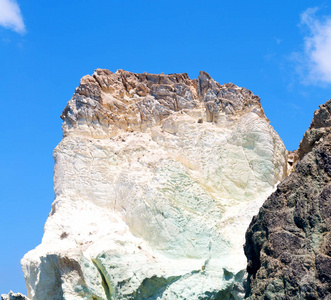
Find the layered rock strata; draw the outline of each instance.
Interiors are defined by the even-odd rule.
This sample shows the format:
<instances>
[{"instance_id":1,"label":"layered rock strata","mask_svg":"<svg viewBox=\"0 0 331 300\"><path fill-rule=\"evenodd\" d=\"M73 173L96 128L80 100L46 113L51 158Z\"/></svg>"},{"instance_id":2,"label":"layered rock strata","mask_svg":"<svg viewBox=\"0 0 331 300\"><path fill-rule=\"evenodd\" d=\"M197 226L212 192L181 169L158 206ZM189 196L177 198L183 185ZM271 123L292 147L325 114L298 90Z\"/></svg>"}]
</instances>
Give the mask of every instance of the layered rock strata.
<instances>
[{"instance_id":1,"label":"layered rock strata","mask_svg":"<svg viewBox=\"0 0 331 300\"><path fill-rule=\"evenodd\" d=\"M263 205L258 214L252 221L246 234L245 252L248 259L249 284L246 295L251 299L331 299L331 99L316 111L311 125L305 134L295 155L295 160L294 172L282 182Z\"/></svg>"},{"instance_id":2,"label":"layered rock strata","mask_svg":"<svg viewBox=\"0 0 331 300\"><path fill-rule=\"evenodd\" d=\"M55 167L54 179L55 199L45 227L45 232L41 245L26 254L22 261L29 297L35 300L56 299L237 299L243 298L246 261L242 248L245 232L251 219L266 198L286 175L286 150L280 138L270 125L260 105L260 99L247 89L231 84L219 85L204 71L193 81L185 74L156 75L150 74L136 74L120 70L115 73L98 68L93 75L84 77L62 114L63 124L63 139L54 151Z\"/></svg>"}]
</instances>

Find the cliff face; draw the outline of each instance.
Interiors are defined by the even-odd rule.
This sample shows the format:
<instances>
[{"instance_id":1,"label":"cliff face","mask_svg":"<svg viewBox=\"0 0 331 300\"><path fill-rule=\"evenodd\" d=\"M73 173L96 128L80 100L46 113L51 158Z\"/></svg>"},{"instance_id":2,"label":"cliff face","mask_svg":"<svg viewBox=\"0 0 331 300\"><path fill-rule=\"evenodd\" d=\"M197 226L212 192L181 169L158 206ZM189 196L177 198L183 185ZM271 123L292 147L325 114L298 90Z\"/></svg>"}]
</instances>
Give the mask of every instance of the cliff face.
<instances>
[{"instance_id":1,"label":"cliff face","mask_svg":"<svg viewBox=\"0 0 331 300\"><path fill-rule=\"evenodd\" d=\"M185 74L158 75L130 73L120 70L115 73L99 69L91 76L85 76L62 114L64 138L54 151L55 167L54 179L55 199L45 227L45 232L41 245L26 254L22 261L29 297L33 299L237 299L243 298L246 261L242 248L245 232L251 219L266 198L286 175L286 151L284 145L265 117L258 97L248 90L231 84L221 85L213 80L207 73L201 72L197 79L192 80Z\"/></svg>"},{"instance_id":2,"label":"cliff face","mask_svg":"<svg viewBox=\"0 0 331 300\"><path fill-rule=\"evenodd\" d=\"M331 99L316 111L311 125L305 134L296 154L294 172L279 185L276 190L263 205L258 214L253 220L246 234L245 252L248 259L249 285L247 292L251 299L331 299Z\"/></svg>"}]
</instances>

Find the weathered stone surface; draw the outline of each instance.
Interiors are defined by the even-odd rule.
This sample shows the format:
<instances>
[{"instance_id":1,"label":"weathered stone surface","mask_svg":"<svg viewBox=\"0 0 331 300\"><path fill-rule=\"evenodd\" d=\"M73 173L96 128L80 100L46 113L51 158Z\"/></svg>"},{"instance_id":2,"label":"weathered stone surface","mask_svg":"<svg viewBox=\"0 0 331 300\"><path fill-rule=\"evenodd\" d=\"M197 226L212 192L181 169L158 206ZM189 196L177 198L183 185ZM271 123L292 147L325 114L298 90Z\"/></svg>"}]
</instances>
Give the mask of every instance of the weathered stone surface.
<instances>
[{"instance_id":1,"label":"weathered stone surface","mask_svg":"<svg viewBox=\"0 0 331 300\"><path fill-rule=\"evenodd\" d=\"M10 290L9 294L2 294L1 296L1 300L29 300L26 296L20 293L15 293L11 291Z\"/></svg>"},{"instance_id":2,"label":"weathered stone surface","mask_svg":"<svg viewBox=\"0 0 331 300\"><path fill-rule=\"evenodd\" d=\"M26 254L22 261L29 297L35 300L56 299L237 299L243 298L246 261L243 251L244 234L251 219L266 198L286 175L286 151L284 145L265 117L258 97L246 89L231 84L221 85L203 72L193 81L185 74L160 75L131 73L120 70L115 73L99 69L91 76L85 76L62 114L64 138L54 151L55 167L54 179L55 199L45 227L45 233L41 245Z\"/></svg>"},{"instance_id":3,"label":"weathered stone surface","mask_svg":"<svg viewBox=\"0 0 331 300\"><path fill-rule=\"evenodd\" d=\"M64 121L63 129L65 137L73 130L77 134L102 138L116 136L121 130L128 131L140 131L145 132L150 128L161 123L165 119L176 112L188 113L194 119L200 118L200 122L206 121L216 123L221 123L230 117L238 118L246 112L253 111L259 116L265 118L264 113L260 104L260 99L247 89L238 87L231 83L225 85L221 85L215 81L205 72L201 72L198 79L191 80L187 74L158 75L152 74L137 74L121 70L113 73L107 70L97 69L93 75L83 77L79 86L61 116Z\"/></svg>"},{"instance_id":4,"label":"weathered stone surface","mask_svg":"<svg viewBox=\"0 0 331 300\"><path fill-rule=\"evenodd\" d=\"M245 254L248 260L249 284L246 292L250 299L331 299L331 130L331 99L316 111L311 125L305 134L297 152L297 159L294 172L282 182L263 205L258 214L252 221L246 234Z\"/></svg>"},{"instance_id":5,"label":"weathered stone surface","mask_svg":"<svg viewBox=\"0 0 331 300\"><path fill-rule=\"evenodd\" d=\"M330 100L323 105L321 105L319 109L315 111L313 119L311 124L309 128L305 133L303 138L299 146L298 152L297 156L299 161L303 156L310 152L313 148L323 141L324 137L328 135L331 131L331 118L330 116L331 104Z\"/></svg>"}]
</instances>

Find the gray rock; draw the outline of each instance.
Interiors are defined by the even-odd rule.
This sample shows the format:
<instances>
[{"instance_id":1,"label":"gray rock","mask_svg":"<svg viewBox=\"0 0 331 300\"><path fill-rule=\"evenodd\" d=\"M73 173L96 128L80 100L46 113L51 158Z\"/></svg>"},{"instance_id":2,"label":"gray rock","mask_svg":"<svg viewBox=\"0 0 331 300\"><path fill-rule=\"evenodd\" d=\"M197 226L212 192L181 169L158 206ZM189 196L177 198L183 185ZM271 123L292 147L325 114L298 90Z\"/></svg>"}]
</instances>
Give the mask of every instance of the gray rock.
<instances>
[{"instance_id":1,"label":"gray rock","mask_svg":"<svg viewBox=\"0 0 331 300\"><path fill-rule=\"evenodd\" d=\"M293 173L277 186L277 190L269 197L260 210L258 215L254 217L246 233L246 243L244 248L248 261L247 270L249 274L246 295L249 299L331 299L331 131L331 100L329 100L316 111L311 125L305 134L296 154L296 159Z\"/></svg>"}]
</instances>

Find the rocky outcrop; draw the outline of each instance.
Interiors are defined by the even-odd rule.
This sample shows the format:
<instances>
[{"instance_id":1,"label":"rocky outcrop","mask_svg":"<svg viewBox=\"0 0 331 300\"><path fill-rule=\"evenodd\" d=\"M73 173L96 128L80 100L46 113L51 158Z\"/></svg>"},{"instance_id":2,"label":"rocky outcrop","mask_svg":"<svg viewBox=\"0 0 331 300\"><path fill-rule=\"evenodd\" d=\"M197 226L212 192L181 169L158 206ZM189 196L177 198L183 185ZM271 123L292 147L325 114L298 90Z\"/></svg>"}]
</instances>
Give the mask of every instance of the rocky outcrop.
<instances>
[{"instance_id":1,"label":"rocky outcrop","mask_svg":"<svg viewBox=\"0 0 331 300\"><path fill-rule=\"evenodd\" d=\"M10 290L9 294L2 294L1 296L1 300L30 300L27 297L20 293L15 293L11 291Z\"/></svg>"},{"instance_id":2,"label":"rocky outcrop","mask_svg":"<svg viewBox=\"0 0 331 300\"><path fill-rule=\"evenodd\" d=\"M254 111L258 116L265 118L264 113L260 104L260 99L247 89L238 87L231 83L222 86L216 82L205 72L201 72L198 79L191 80L187 74L158 75L145 73L137 74L121 70L114 73L107 70L97 69L93 75L83 77L79 86L60 117L64 120L63 129L65 137L72 131L77 134L102 138L117 136L121 131L128 132L136 131L143 132L154 126L160 125L163 120L177 112L185 113L197 120L216 123L221 123L230 117L237 118L249 111Z\"/></svg>"},{"instance_id":3,"label":"rocky outcrop","mask_svg":"<svg viewBox=\"0 0 331 300\"><path fill-rule=\"evenodd\" d=\"M316 111L311 125L305 134L297 152L294 172L282 182L263 205L258 214L252 221L246 234L245 254L248 260L249 284L247 290L248 299L331 299L331 126L331 99Z\"/></svg>"},{"instance_id":4,"label":"rocky outcrop","mask_svg":"<svg viewBox=\"0 0 331 300\"><path fill-rule=\"evenodd\" d=\"M286 150L278 135L269 124L260 105L260 99L247 89L231 84L219 85L204 71L193 81L185 74L136 74L120 70L115 73L99 69L91 76L85 76L62 114L64 138L54 151L55 167L54 178L55 200L45 226L45 232L41 245L26 254L22 261L29 297L35 300L54 299L237 299L243 298L246 261L242 247L247 226L263 201L286 175Z\"/></svg>"}]
</instances>

